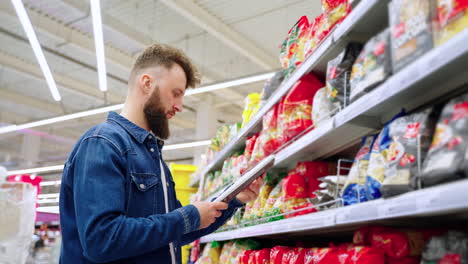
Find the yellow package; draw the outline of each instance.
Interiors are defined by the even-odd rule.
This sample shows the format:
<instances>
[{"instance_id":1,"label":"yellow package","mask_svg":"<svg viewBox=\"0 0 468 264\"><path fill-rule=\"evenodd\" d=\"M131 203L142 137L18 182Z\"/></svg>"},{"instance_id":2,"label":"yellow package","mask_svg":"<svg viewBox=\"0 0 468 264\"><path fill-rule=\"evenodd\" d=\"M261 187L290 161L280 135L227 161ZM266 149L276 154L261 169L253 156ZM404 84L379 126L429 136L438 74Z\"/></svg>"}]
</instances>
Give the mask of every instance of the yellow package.
<instances>
[{"instance_id":1,"label":"yellow package","mask_svg":"<svg viewBox=\"0 0 468 264\"><path fill-rule=\"evenodd\" d=\"M464 0L437 0L437 13L438 21L434 36L434 40L437 47L455 36L457 34L467 28L468 28L468 1Z\"/></svg>"},{"instance_id":2,"label":"yellow package","mask_svg":"<svg viewBox=\"0 0 468 264\"><path fill-rule=\"evenodd\" d=\"M261 95L258 93L250 93L245 99L245 105L244 110L242 115L243 121L241 127L244 127L258 111L259 110Z\"/></svg>"},{"instance_id":3,"label":"yellow package","mask_svg":"<svg viewBox=\"0 0 468 264\"><path fill-rule=\"evenodd\" d=\"M213 241L205 246L201 257L197 262L197 264L219 264L221 249L220 243L216 241Z\"/></svg>"},{"instance_id":4,"label":"yellow package","mask_svg":"<svg viewBox=\"0 0 468 264\"><path fill-rule=\"evenodd\" d=\"M219 259L219 263L226 264L224 263L228 264L231 263L230 259L230 255L232 250L234 246L234 242L232 241L225 243L222 248L221 254Z\"/></svg>"}]
</instances>

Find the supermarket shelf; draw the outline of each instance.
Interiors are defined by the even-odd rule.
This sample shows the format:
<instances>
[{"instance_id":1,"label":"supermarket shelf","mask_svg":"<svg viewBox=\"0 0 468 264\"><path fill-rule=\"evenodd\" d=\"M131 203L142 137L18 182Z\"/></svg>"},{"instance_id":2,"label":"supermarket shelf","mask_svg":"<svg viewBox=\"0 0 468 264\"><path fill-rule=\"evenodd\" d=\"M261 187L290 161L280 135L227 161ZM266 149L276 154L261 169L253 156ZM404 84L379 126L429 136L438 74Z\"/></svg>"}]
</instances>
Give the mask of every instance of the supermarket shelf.
<instances>
[{"instance_id":1,"label":"supermarket shelf","mask_svg":"<svg viewBox=\"0 0 468 264\"><path fill-rule=\"evenodd\" d=\"M201 242L219 241L250 237L267 236L275 236L281 234L303 232L315 232L319 233L332 229L336 231L343 230L349 230L343 227L352 226L351 230L363 225L381 223L383 219L386 221L399 220L424 216L442 216L460 212L466 217L468 212L468 180L463 180L446 184L407 193L394 198L376 200L346 207L338 208L268 223L224 232L214 233L201 238Z\"/></svg>"},{"instance_id":2,"label":"supermarket shelf","mask_svg":"<svg viewBox=\"0 0 468 264\"><path fill-rule=\"evenodd\" d=\"M221 169L224 161L235 151L240 149L245 146L245 141L247 137L260 130L263 116L276 104L303 75L312 71L325 73L327 62L337 56L350 41L357 40L364 40L374 35L387 26L387 8L388 0L362 0L353 11L320 45L296 70L289 79L285 80L264 106L259 111L252 119L239 133L236 138L229 142L210 164L209 163L201 173L202 178L211 171Z\"/></svg>"},{"instance_id":3,"label":"supermarket shelf","mask_svg":"<svg viewBox=\"0 0 468 264\"><path fill-rule=\"evenodd\" d=\"M332 118L293 143L277 154L274 167L285 167L301 160L313 160L330 156L354 144L361 138L367 134L381 128L385 122L404 108L409 111L444 98L454 92L460 92L459 86L468 83L468 44L468 29L443 45L435 49L396 74L369 93L351 104ZM437 89L428 89L428 87L437 87Z\"/></svg>"}]
</instances>

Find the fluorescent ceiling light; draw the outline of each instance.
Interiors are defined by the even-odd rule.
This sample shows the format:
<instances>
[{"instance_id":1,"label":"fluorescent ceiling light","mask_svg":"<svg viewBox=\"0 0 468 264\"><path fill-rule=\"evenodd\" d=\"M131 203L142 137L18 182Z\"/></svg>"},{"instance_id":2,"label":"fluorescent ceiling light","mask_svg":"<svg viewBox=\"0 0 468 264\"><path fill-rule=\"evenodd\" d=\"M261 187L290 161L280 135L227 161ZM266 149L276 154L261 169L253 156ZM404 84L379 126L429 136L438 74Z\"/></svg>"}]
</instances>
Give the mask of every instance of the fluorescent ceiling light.
<instances>
[{"instance_id":1,"label":"fluorescent ceiling light","mask_svg":"<svg viewBox=\"0 0 468 264\"><path fill-rule=\"evenodd\" d=\"M104 45L103 36L102 22L101 15L100 0L90 0L91 9L93 25L94 36L96 53L97 60L97 64L99 83L99 87L102 92L107 91L107 79L105 59Z\"/></svg>"},{"instance_id":2,"label":"fluorescent ceiling light","mask_svg":"<svg viewBox=\"0 0 468 264\"><path fill-rule=\"evenodd\" d=\"M182 149L196 147L202 146L206 146L211 144L211 140L207 140L203 141L199 141L187 143L175 144L169 145L164 147L163 150L169 150Z\"/></svg>"},{"instance_id":3,"label":"fluorescent ceiling light","mask_svg":"<svg viewBox=\"0 0 468 264\"><path fill-rule=\"evenodd\" d=\"M19 125L12 125L8 126L0 127L0 134L16 131L28 128L36 127L49 124L75 119L88 116L102 113L106 113L110 111L115 111L119 110L123 108L123 104L117 104L119 105L114 105L90 110L56 117L32 122Z\"/></svg>"},{"instance_id":4,"label":"fluorescent ceiling light","mask_svg":"<svg viewBox=\"0 0 468 264\"><path fill-rule=\"evenodd\" d=\"M37 201L40 204L51 203L55 203L59 202L59 198L56 198L52 199L41 199Z\"/></svg>"},{"instance_id":5,"label":"fluorescent ceiling light","mask_svg":"<svg viewBox=\"0 0 468 264\"><path fill-rule=\"evenodd\" d=\"M57 213L58 215L59 211L59 206L44 206L42 207L38 207L37 210L39 212L53 213Z\"/></svg>"},{"instance_id":6,"label":"fluorescent ceiling light","mask_svg":"<svg viewBox=\"0 0 468 264\"><path fill-rule=\"evenodd\" d=\"M39 194L38 197L39 199L46 198L57 198L59 197L59 193L51 193L47 194Z\"/></svg>"},{"instance_id":7,"label":"fluorescent ceiling light","mask_svg":"<svg viewBox=\"0 0 468 264\"><path fill-rule=\"evenodd\" d=\"M61 97L56 84L46 60L43 52L29 18L26 11L24 6L21 0L11 0L25 32L29 40L31 46L37 59L41 69L43 73L49 88L55 101L60 101Z\"/></svg>"},{"instance_id":8,"label":"fluorescent ceiling light","mask_svg":"<svg viewBox=\"0 0 468 264\"><path fill-rule=\"evenodd\" d=\"M214 91L215 90L222 89L230 87L237 86L245 84L257 82L259 81L266 80L272 77L275 73L276 72L271 72L273 73L268 73L247 77L238 79L230 81L223 82L216 84L209 85L204 87L200 87L200 88L187 91L185 95L192 95L197 94Z\"/></svg>"},{"instance_id":9,"label":"fluorescent ceiling light","mask_svg":"<svg viewBox=\"0 0 468 264\"><path fill-rule=\"evenodd\" d=\"M0 134L3 134L29 128L41 126L74 119L93 115L102 113L106 113L110 111L117 111L123 108L124 104L119 104L90 110L56 117L32 122L19 125L12 125L0 127ZM187 91L185 95L186 96L209 92L220 89L222 89L240 85L265 80L272 77L275 73L267 73L254 76L247 77L239 79L206 86L191 90Z\"/></svg>"},{"instance_id":10,"label":"fluorescent ceiling light","mask_svg":"<svg viewBox=\"0 0 468 264\"><path fill-rule=\"evenodd\" d=\"M61 181L59 180L55 181L48 181L42 182L41 181L40 186L51 186L60 185L61 183ZM63 167L62 168L63 170Z\"/></svg>"},{"instance_id":11,"label":"fluorescent ceiling light","mask_svg":"<svg viewBox=\"0 0 468 264\"><path fill-rule=\"evenodd\" d=\"M27 174L38 173L55 171L59 171L63 170L64 166L65 165L56 165L52 166L43 167L28 169L20 170L8 171L8 175L18 175Z\"/></svg>"},{"instance_id":12,"label":"fluorescent ceiling light","mask_svg":"<svg viewBox=\"0 0 468 264\"><path fill-rule=\"evenodd\" d=\"M58 171L62 171L64 167L64 165L57 165L53 166L41 167L36 168L19 170L9 171L8 171L7 175L20 175L25 174L40 173ZM163 151L179 149L191 148L195 147L206 146L211 144L211 140L206 140L202 141L198 141L186 143L168 145L163 148ZM41 186L45 186L56 185L61 184L61 181L46 181L48 182L44 182L40 183Z\"/></svg>"}]
</instances>

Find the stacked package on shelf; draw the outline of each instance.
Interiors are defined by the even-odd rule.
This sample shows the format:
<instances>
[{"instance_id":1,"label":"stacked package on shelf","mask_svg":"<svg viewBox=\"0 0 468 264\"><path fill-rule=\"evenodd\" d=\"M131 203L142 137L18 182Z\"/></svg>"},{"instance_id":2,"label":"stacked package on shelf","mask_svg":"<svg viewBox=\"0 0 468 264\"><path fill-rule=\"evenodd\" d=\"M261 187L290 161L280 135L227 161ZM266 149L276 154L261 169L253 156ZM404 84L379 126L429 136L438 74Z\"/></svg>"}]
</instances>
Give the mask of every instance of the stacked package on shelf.
<instances>
[{"instance_id":1,"label":"stacked package on shelf","mask_svg":"<svg viewBox=\"0 0 468 264\"><path fill-rule=\"evenodd\" d=\"M359 54L362 49L362 45L358 43L350 43L337 57L329 61L327 66L326 85L326 93L329 100L333 105L332 109L345 107L349 102L349 93L351 70L355 61ZM330 113L327 115L331 115Z\"/></svg>"},{"instance_id":2,"label":"stacked package on shelf","mask_svg":"<svg viewBox=\"0 0 468 264\"><path fill-rule=\"evenodd\" d=\"M242 116L242 122L241 127L245 127L253 117L258 111L260 107L260 101L261 95L258 93L250 93L245 99L245 105L244 110Z\"/></svg>"},{"instance_id":3,"label":"stacked package on shelf","mask_svg":"<svg viewBox=\"0 0 468 264\"><path fill-rule=\"evenodd\" d=\"M392 43L391 41L393 69L396 72L417 59L429 51L433 48L433 27L435 19L436 9L436 0L393 0L389 5L389 19L392 36Z\"/></svg>"},{"instance_id":4,"label":"stacked package on shelf","mask_svg":"<svg viewBox=\"0 0 468 264\"><path fill-rule=\"evenodd\" d=\"M466 156L468 145L468 94L463 95L453 99L445 105L442 112L439 120L437 124L431 146L424 162L422 171L412 183L413 188L417 188L419 183L424 187L464 178L468 175Z\"/></svg>"},{"instance_id":5,"label":"stacked package on shelf","mask_svg":"<svg viewBox=\"0 0 468 264\"><path fill-rule=\"evenodd\" d=\"M392 71L391 67L390 44L390 31L386 29L372 38L368 41L352 66L352 70L349 82L350 82L350 101L354 101L377 86L384 81L390 76Z\"/></svg>"},{"instance_id":6,"label":"stacked package on shelf","mask_svg":"<svg viewBox=\"0 0 468 264\"><path fill-rule=\"evenodd\" d=\"M351 9L350 5L347 0L322 0L323 13L318 16L310 23L306 16L301 17L295 25L289 30L287 38L282 42L280 53L280 63L285 72L285 76L289 77L292 72L307 58L326 37L338 23L339 23L350 13Z\"/></svg>"},{"instance_id":7,"label":"stacked package on shelf","mask_svg":"<svg viewBox=\"0 0 468 264\"><path fill-rule=\"evenodd\" d=\"M391 143L388 150L387 161L385 167L385 178L380 189L382 196L387 197L404 193L410 190L410 183L413 177L417 175L421 166L421 163L425 158L430 147L437 120L440 112L439 107L434 107L422 111L398 118L391 123L389 133L391 139Z\"/></svg>"},{"instance_id":8,"label":"stacked package on shelf","mask_svg":"<svg viewBox=\"0 0 468 264\"><path fill-rule=\"evenodd\" d=\"M365 182L368 169L370 155L372 147L377 136L375 135L371 135L363 138L361 142L361 146L355 158L352 166L341 194L341 197L343 200L344 205L349 205L367 201L367 198L365 190Z\"/></svg>"},{"instance_id":9,"label":"stacked package on shelf","mask_svg":"<svg viewBox=\"0 0 468 264\"><path fill-rule=\"evenodd\" d=\"M468 1L464 0L437 0L437 21L435 27L434 33L435 45L437 46L441 45L447 41L452 38L460 32L468 28Z\"/></svg>"}]
</instances>

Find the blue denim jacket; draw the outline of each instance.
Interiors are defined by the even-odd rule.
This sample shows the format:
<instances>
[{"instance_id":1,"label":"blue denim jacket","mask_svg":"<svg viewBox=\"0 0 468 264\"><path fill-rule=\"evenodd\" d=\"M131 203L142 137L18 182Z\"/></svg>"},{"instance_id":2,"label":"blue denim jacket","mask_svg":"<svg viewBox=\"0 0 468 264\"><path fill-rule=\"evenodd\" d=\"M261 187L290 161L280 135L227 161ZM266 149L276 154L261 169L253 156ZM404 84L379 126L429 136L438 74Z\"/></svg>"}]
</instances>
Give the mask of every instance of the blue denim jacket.
<instances>
[{"instance_id":1,"label":"blue denim jacket","mask_svg":"<svg viewBox=\"0 0 468 264\"><path fill-rule=\"evenodd\" d=\"M164 195L162 187L160 164L163 142L117 113L110 112L107 121L92 128L81 137L69 157L64 168L60 193L60 216L62 232L62 246L60 260L61 264L104 263L171 263L169 243L173 243L175 248L176 262L181 264L181 252L180 247L216 230L233 214L236 208L244 205L234 199L213 225L199 231L200 217L197 209L192 205L182 207L175 194L175 185L167 165L163 161L163 166L167 177L169 213L165 213Z\"/></svg>"}]
</instances>

